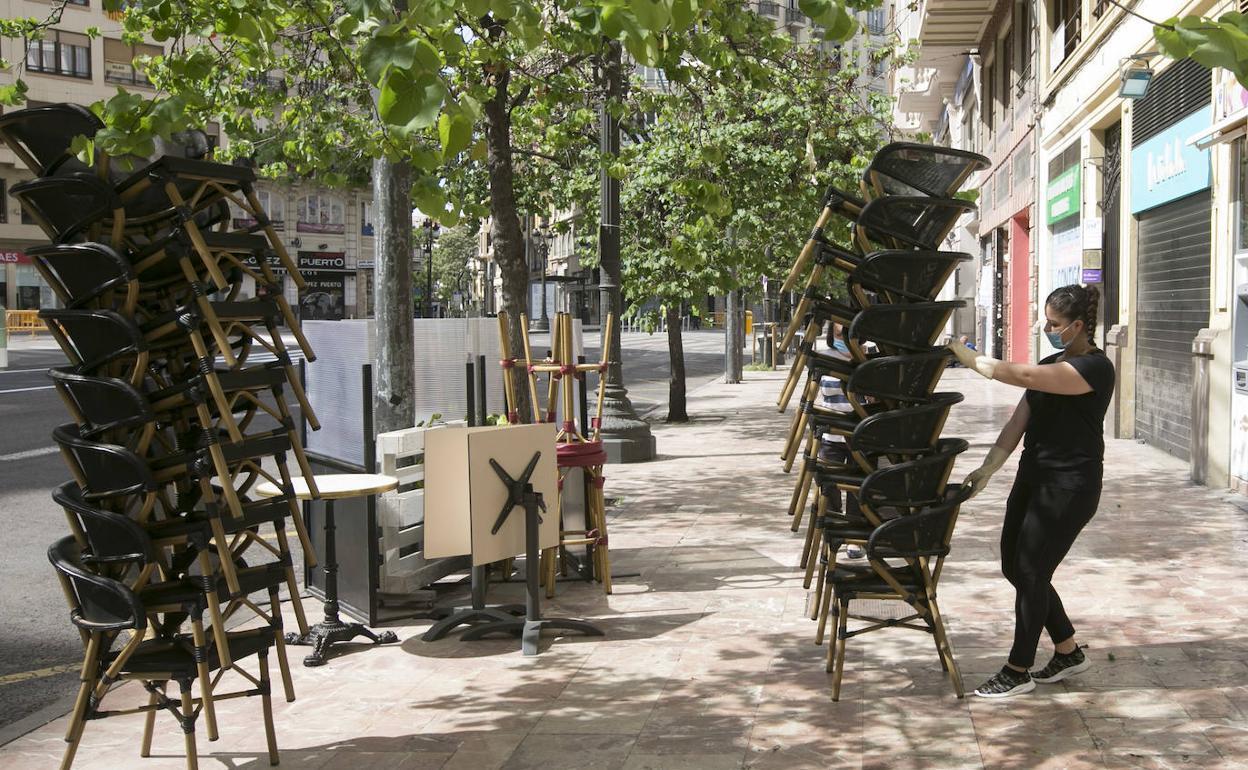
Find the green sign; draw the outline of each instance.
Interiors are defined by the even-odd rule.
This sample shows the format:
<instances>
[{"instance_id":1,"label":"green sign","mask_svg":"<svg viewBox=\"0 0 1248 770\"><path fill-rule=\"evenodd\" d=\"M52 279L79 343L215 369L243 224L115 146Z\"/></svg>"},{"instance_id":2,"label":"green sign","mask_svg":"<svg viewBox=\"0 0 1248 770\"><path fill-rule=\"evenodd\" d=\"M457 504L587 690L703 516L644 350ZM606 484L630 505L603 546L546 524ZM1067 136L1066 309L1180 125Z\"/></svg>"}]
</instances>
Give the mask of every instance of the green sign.
<instances>
[{"instance_id":1,"label":"green sign","mask_svg":"<svg viewBox=\"0 0 1248 770\"><path fill-rule=\"evenodd\" d=\"M1052 224L1070 217L1079 215L1081 202L1080 165L1075 165L1050 180L1047 190L1047 214L1046 223Z\"/></svg>"}]
</instances>

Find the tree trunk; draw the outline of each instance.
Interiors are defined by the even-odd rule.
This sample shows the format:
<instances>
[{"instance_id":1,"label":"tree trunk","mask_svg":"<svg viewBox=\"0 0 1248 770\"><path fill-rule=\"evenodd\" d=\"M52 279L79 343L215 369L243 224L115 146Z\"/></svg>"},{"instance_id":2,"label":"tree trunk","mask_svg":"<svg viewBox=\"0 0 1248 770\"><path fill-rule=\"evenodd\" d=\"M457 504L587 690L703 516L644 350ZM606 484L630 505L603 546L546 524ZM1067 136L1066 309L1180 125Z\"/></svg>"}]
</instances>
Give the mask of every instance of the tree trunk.
<instances>
[{"instance_id":1,"label":"tree trunk","mask_svg":"<svg viewBox=\"0 0 1248 770\"><path fill-rule=\"evenodd\" d=\"M736 290L730 290L727 295L725 315L725 382L729 384L740 383L742 378L738 326L740 317L738 312L739 294Z\"/></svg>"},{"instance_id":2,"label":"tree trunk","mask_svg":"<svg viewBox=\"0 0 1248 770\"><path fill-rule=\"evenodd\" d=\"M681 323L681 303L672 303L666 307L666 320L670 370L669 389L669 408L666 422L687 422L686 378Z\"/></svg>"},{"instance_id":3,"label":"tree trunk","mask_svg":"<svg viewBox=\"0 0 1248 770\"><path fill-rule=\"evenodd\" d=\"M407 161L391 161L383 158L373 161L373 180L376 209L375 269L376 275L375 317L377 339L373 378L375 390L373 407L375 431L379 433L412 427L415 423L414 395L413 300L411 204L412 172Z\"/></svg>"},{"instance_id":4,"label":"tree trunk","mask_svg":"<svg viewBox=\"0 0 1248 770\"><path fill-rule=\"evenodd\" d=\"M508 88L510 80L510 71L503 68L493 75L494 95L484 104L491 214L491 232L494 258L499 266L502 289L502 309L508 314L510 343L513 356L521 359L524 355L520 315L526 311L528 288L528 268L524 254L524 239L519 220L514 187L514 171L511 146ZM516 387L516 410L522 422L532 421L532 409L527 386Z\"/></svg>"}]
</instances>

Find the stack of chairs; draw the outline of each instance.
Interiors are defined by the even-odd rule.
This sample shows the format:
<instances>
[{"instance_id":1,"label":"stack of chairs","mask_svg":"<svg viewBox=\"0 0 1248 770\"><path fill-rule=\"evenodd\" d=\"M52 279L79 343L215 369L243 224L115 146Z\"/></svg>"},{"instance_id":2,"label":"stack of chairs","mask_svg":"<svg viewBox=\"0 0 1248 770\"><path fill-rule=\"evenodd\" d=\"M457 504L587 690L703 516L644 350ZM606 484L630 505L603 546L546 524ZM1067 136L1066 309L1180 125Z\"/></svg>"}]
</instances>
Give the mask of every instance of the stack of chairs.
<instances>
[{"instance_id":1,"label":"stack of chairs","mask_svg":"<svg viewBox=\"0 0 1248 770\"><path fill-rule=\"evenodd\" d=\"M569 547L585 546L594 579L601 584L606 595L612 592L604 491L607 455L601 439L601 427L610 342L614 329L614 315L608 314L605 324L602 360L596 363L577 362L575 353L572 316L562 312L557 314L552 329L552 345L545 359L534 359L529 342L528 320L523 313L520 318L524 351L523 359L513 358L508 337L508 315L500 311L498 318L506 399L509 406L509 422L518 422L515 375L522 375L530 396L532 423L555 422L563 415L556 437L556 459L559 497L556 508L560 524L559 546L543 550L539 570L548 598L554 597L557 573L568 574ZM565 522L563 501L566 482L572 469L581 469L585 483L584 529L571 529ZM597 372L599 376L595 412L588 425L578 424L575 385L579 380L583 393L588 372ZM544 416L539 398L539 377L545 375L546 395Z\"/></svg>"},{"instance_id":2,"label":"stack of chairs","mask_svg":"<svg viewBox=\"0 0 1248 770\"><path fill-rule=\"evenodd\" d=\"M70 767L86 721L126 713L147 713L142 755L149 753L156 711L172 711L185 735L188 767L196 764L194 726L202 714L210 741L218 737L214 703L228 697L261 696L271 763L278 762L269 697L268 653L274 651L287 701L295 699L282 631L281 590L285 586L301 634L307 631L287 533L292 524L308 564L316 561L291 481L290 459L311 486L315 484L286 395L293 395L311 427L319 427L278 327L287 325L309 361L314 358L269 265L274 255L298 286L303 282L255 197L252 170L194 157L81 161L69 150L75 135L92 136L101 126L93 114L78 106L63 103L0 116L0 137L37 177L11 189L51 241L28 252L62 306L39 313L69 361L49 374L72 419L52 433L73 476L52 497L65 512L70 534L49 551L85 646L79 696L71 718L63 767ZM117 682L138 679L151 697L143 708L106 712L104 699ZM257 224L247 231L230 231L229 203L246 209ZM208 147L191 132L182 144L163 149L195 155ZM260 499L251 492L263 480L276 484L285 495ZM227 693L217 689L227 671L239 675L245 689ZM248 277L265 297L245 298L241 293ZM260 663L258 676L240 664L253 656ZM181 697L165 696L168 683L177 682ZM262 351L265 362L248 361Z\"/></svg>"},{"instance_id":3,"label":"stack of chairs","mask_svg":"<svg viewBox=\"0 0 1248 770\"><path fill-rule=\"evenodd\" d=\"M950 356L937 342L953 312L965 303L936 298L966 254L938 250L960 216L975 210L974 204L954 196L972 174L988 165L987 158L971 153L909 142L884 146L865 171L859 196L829 188L817 224L784 283L784 291L794 291L805 274L805 285L781 346L786 348L801 335L797 353L776 405L784 413L799 385L802 394L781 453L786 473L799 468L789 507L792 530L798 531L810 503L801 562L806 588L815 587L811 618L818 621L815 640L822 645L830 620L835 641L828 647L827 670L833 673L833 700L839 699L847 639L887 627L909 627L932 634L943 669L950 673L958 698L965 694L936 600L936 588L960 507L969 491L946 483L959 454L967 449L966 440L941 436L951 407L963 400L961 393L936 391ZM841 327L847 353L816 351L816 340L825 326ZM849 221L849 243L836 244L828 234L836 216ZM842 392L844 409L829 408L820 395L832 383ZM844 545L864 548L865 563L838 558ZM882 610L889 601L906 603L902 618ZM866 623L850 629L850 618Z\"/></svg>"}]
</instances>

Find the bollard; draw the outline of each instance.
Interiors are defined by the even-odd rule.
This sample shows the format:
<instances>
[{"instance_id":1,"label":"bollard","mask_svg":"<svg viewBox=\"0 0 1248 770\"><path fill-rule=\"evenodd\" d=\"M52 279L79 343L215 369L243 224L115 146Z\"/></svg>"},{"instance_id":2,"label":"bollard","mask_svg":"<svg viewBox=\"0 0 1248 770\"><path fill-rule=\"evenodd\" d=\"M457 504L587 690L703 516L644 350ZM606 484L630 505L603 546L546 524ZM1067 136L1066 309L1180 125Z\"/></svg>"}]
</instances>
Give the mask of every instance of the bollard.
<instances>
[{"instance_id":1,"label":"bollard","mask_svg":"<svg viewBox=\"0 0 1248 770\"><path fill-rule=\"evenodd\" d=\"M1214 334L1209 328L1199 330L1192 343L1193 373L1193 384L1191 396L1191 429L1190 478L1194 483L1205 484L1207 480L1208 460L1208 409L1210 382L1209 371L1210 363L1214 356L1212 349Z\"/></svg>"},{"instance_id":2,"label":"bollard","mask_svg":"<svg viewBox=\"0 0 1248 770\"><path fill-rule=\"evenodd\" d=\"M8 367L7 330L7 325L6 318L7 312L2 304L0 307L0 369L4 369Z\"/></svg>"}]
</instances>

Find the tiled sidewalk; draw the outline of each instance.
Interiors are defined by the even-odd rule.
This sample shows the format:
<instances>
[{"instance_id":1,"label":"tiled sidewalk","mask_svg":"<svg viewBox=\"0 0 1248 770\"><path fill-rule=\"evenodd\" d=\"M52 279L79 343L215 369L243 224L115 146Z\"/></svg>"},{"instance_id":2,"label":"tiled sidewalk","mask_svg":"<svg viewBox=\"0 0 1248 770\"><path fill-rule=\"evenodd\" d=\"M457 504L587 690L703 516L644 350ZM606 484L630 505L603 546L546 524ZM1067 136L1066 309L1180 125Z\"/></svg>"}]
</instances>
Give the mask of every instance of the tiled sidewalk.
<instances>
[{"instance_id":1,"label":"tiled sidewalk","mask_svg":"<svg viewBox=\"0 0 1248 770\"><path fill-rule=\"evenodd\" d=\"M304 669L292 647L298 701L274 705L283 768L655 768L1110 768L1231 767L1248 758L1248 589L1248 515L1217 492L1187 484L1185 465L1132 441L1109 441L1107 483L1100 510L1058 573L1057 584L1096 666L1080 677L1002 703L955 698L928 635L894 629L851 641L841 703L833 703L812 622L802 617L806 597L795 564L802 543L784 516L793 478L781 472L778 454L787 419L772 407L780 383L775 375L751 373L742 386L711 385L691 397L692 424L655 427L661 457L652 463L608 468L608 495L616 498L611 531L617 591L610 598L582 583L565 584L546 614L591 617L606 631L606 638L553 640L538 658L523 658L512 641L421 643L423 623L393 628L404 641L395 647L347 649L322 669ZM968 690L1001 664L1011 636L1013 594L998 570L996 541L1012 471L1007 468L965 509L942 583L942 604ZM77 768L184 768L181 738L162 715L152 759L137 759L142 718L129 717L88 724ZM952 369L942 387L968 394L950 418L946 433L969 438L973 446L954 473L957 479L976 466L1019 393ZM219 704L220 742L200 741L201 767L265 768L258 702L251 699ZM0 768L53 768L60 759L63 719L0 749ZM492 602L521 596L515 583L492 589Z\"/></svg>"}]
</instances>

